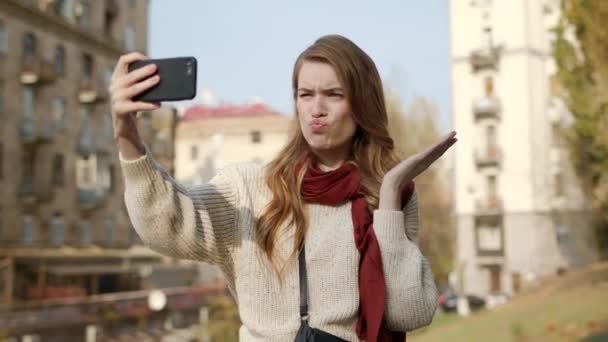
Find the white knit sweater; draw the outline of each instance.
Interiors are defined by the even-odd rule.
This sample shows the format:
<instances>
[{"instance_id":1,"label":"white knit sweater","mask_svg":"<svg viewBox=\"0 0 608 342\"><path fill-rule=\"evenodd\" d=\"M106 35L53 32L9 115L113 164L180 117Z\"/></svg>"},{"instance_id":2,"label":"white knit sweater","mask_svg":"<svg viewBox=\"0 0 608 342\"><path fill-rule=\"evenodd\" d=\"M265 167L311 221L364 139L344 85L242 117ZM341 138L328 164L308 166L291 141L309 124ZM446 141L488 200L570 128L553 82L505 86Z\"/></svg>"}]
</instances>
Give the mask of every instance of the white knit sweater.
<instances>
[{"instance_id":1,"label":"white knit sweater","mask_svg":"<svg viewBox=\"0 0 608 342\"><path fill-rule=\"evenodd\" d=\"M196 260L218 265L224 273L232 292L237 299L241 321L240 341L293 341L300 324L297 258L288 267L281 287L255 243L255 221L272 197L264 180L262 167L252 164L240 164L227 167L216 175L208 184L186 188L177 183L153 159L148 148L145 155L136 160L128 161L120 157L125 183L125 199L128 212L133 225L144 243L156 252L173 257ZM308 204L309 224L305 247L308 280L310 325L350 341L359 341L355 331L359 308L358 277L359 253L355 245L350 201L338 206ZM419 227L417 193L412 198L402 211L375 210L373 214L374 229L380 246L387 287L387 300L385 316L391 330L410 331L430 324L436 308L437 292L430 267L415 243ZM278 253L284 260L292 253L294 226L289 226L278 238Z\"/></svg>"}]
</instances>

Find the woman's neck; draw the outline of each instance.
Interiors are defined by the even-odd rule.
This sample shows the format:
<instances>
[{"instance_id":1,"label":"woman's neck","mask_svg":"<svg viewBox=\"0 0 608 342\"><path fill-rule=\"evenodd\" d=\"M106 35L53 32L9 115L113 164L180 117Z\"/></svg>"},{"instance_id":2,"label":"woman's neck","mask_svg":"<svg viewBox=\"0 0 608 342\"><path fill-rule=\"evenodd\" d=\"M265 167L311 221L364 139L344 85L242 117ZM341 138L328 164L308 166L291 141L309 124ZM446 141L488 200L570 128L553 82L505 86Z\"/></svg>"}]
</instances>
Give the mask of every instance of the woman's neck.
<instances>
[{"instance_id":1,"label":"woman's neck","mask_svg":"<svg viewBox=\"0 0 608 342\"><path fill-rule=\"evenodd\" d=\"M339 168L343 164L347 157L349 153L323 153L313 152L315 156L318 167L323 171L331 171Z\"/></svg>"}]
</instances>

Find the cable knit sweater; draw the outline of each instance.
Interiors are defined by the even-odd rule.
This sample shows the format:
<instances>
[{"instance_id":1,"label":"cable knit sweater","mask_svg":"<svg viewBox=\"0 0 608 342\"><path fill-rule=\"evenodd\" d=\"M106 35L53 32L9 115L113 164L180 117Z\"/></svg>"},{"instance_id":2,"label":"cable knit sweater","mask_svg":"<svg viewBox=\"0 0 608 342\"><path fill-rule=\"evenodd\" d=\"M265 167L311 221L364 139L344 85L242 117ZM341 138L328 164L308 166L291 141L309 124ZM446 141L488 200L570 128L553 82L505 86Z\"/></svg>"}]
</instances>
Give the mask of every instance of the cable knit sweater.
<instances>
[{"instance_id":1,"label":"cable knit sweater","mask_svg":"<svg viewBox=\"0 0 608 342\"><path fill-rule=\"evenodd\" d=\"M171 257L202 261L219 266L225 275L229 286L238 303L241 322L240 341L293 341L300 324L297 258L287 266L282 287L255 243L255 218L259 216L271 198L271 193L264 180L263 168L252 163L234 165L223 169L207 184L187 188L179 184L167 174L153 158L146 146L146 154L139 159L128 161L120 157L125 184L125 200L129 216L142 241L153 250ZM350 341L359 341L355 331L359 308L358 277L359 253L355 245L350 201L337 207L308 203L309 225L305 246L308 277L310 325ZM436 308L437 292L429 265L416 244L419 225L417 194L415 192L403 211L375 210L373 214L374 229L380 246L387 287L386 321L390 330L409 331L430 324ZM278 255L285 260L292 253L294 226L288 226L278 235Z\"/></svg>"}]
</instances>

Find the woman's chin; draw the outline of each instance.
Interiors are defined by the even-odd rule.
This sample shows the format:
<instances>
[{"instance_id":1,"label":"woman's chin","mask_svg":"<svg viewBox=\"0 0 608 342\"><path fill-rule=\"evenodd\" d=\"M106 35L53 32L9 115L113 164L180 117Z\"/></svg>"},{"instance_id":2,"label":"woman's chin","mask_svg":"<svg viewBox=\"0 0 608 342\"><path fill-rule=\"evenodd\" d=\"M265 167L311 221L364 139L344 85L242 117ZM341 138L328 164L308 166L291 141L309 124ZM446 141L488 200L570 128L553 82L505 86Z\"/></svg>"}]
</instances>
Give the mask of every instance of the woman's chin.
<instances>
[{"instance_id":1,"label":"woman's chin","mask_svg":"<svg viewBox=\"0 0 608 342\"><path fill-rule=\"evenodd\" d=\"M331 145L326 142L326 141L319 139L312 138L308 143L311 149L319 151L327 150L331 149Z\"/></svg>"}]
</instances>

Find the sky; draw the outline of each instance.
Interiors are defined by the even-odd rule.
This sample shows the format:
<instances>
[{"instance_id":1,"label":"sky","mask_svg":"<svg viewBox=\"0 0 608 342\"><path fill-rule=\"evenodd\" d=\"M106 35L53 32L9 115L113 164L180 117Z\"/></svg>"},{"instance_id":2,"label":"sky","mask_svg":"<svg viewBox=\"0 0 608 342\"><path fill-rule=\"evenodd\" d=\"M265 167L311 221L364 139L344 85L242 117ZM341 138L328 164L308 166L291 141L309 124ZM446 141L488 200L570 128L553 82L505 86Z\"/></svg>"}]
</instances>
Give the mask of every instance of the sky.
<instances>
[{"instance_id":1,"label":"sky","mask_svg":"<svg viewBox=\"0 0 608 342\"><path fill-rule=\"evenodd\" d=\"M375 62L385 85L397 92L406 105L419 96L424 96L438 107L441 132L448 131L450 127L449 50L447 0L382 0L376 1L350 0L308 0L304 1L256 0L150 0L148 57L155 58L194 56L198 61L198 95L193 102L201 103L203 89L207 89L214 103L246 104L261 99L271 108L289 115L293 112L293 101L291 97L291 72L297 55L324 34L341 34L352 40L371 56ZM180 108L191 103L176 103Z\"/></svg>"}]
</instances>

